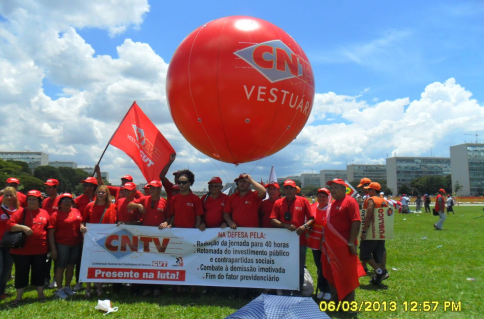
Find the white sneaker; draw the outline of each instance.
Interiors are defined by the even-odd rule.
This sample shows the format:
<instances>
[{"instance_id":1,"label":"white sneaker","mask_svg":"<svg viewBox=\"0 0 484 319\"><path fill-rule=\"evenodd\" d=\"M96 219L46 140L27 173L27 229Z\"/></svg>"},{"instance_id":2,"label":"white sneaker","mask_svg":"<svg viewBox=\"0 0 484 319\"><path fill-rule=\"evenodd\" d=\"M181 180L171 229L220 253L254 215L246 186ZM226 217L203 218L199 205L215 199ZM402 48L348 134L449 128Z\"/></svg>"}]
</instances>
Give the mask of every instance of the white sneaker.
<instances>
[{"instance_id":1,"label":"white sneaker","mask_svg":"<svg viewBox=\"0 0 484 319\"><path fill-rule=\"evenodd\" d=\"M73 290L77 292L78 291L82 290L82 283L76 283Z\"/></svg>"},{"instance_id":2,"label":"white sneaker","mask_svg":"<svg viewBox=\"0 0 484 319\"><path fill-rule=\"evenodd\" d=\"M322 299L327 301L331 299L331 294L329 293L325 293L323 297L324 298Z\"/></svg>"},{"instance_id":3,"label":"white sneaker","mask_svg":"<svg viewBox=\"0 0 484 319\"><path fill-rule=\"evenodd\" d=\"M55 292L54 296L57 298L62 299L67 299L68 297L65 292L64 289L59 289Z\"/></svg>"},{"instance_id":4,"label":"white sneaker","mask_svg":"<svg viewBox=\"0 0 484 319\"><path fill-rule=\"evenodd\" d=\"M52 289L57 287L56 281L54 280L52 280L52 281L48 286L49 289Z\"/></svg>"},{"instance_id":5,"label":"white sneaker","mask_svg":"<svg viewBox=\"0 0 484 319\"><path fill-rule=\"evenodd\" d=\"M317 295L317 299L322 299L324 295L324 292L320 291Z\"/></svg>"},{"instance_id":6,"label":"white sneaker","mask_svg":"<svg viewBox=\"0 0 484 319\"><path fill-rule=\"evenodd\" d=\"M69 287L64 287L63 292L64 290L64 293L68 296L72 296L76 294L76 292L75 292Z\"/></svg>"}]
</instances>

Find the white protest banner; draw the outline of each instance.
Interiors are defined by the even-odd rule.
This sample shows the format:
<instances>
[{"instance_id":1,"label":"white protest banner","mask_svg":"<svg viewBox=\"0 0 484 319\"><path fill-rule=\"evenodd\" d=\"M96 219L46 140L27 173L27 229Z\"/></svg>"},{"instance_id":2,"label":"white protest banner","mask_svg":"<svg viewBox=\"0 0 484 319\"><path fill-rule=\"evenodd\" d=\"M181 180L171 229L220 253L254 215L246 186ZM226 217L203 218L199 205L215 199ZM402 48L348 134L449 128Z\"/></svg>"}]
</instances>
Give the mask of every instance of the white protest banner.
<instances>
[{"instance_id":1,"label":"white protest banner","mask_svg":"<svg viewBox=\"0 0 484 319\"><path fill-rule=\"evenodd\" d=\"M394 235L394 215L395 211L394 207L383 207L379 208L375 208L373 213L372 220L366 234L366 240L384 240L393 239ZM360 235L366 216L366 209L362 209L360 212L362 223L361 221ZM375 224L375 219L377 221Z\"/></svg>"},{"instance_id":2,"label":"white protest banner","mask_svg":"<svg viewBox=\"0 0 484 319\"><path fill-rule=\"evenodd\" d=\"M81 268L80 282L169 284L279 289L299 289L299 238L296 233L283 229L239 228L235 230L214 228L204 230L176 228L160 230L156 227L101 224L87 224L88 231L85 235Z\"/></svg>"}]
</instances>

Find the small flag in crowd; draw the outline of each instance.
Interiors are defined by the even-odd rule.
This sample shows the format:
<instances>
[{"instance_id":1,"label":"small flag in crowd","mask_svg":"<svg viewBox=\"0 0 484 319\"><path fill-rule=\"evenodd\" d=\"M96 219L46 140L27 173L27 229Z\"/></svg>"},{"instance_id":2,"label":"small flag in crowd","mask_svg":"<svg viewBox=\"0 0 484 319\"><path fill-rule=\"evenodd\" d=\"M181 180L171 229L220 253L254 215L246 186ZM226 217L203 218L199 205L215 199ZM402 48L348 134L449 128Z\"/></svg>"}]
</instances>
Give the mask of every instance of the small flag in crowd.
<instances>
[{"instance_id":1,"label":"small flag in crowd","mask_svg":"<svg viewBox=\"0 0 484 319\"><path fill-rule=\"evenodd\" d=\"M352 197L356 196L357 192L356 191L351 185L348 181L345 180L346 188L346 195L352 196Z\"/></svg>"}]
</instances>

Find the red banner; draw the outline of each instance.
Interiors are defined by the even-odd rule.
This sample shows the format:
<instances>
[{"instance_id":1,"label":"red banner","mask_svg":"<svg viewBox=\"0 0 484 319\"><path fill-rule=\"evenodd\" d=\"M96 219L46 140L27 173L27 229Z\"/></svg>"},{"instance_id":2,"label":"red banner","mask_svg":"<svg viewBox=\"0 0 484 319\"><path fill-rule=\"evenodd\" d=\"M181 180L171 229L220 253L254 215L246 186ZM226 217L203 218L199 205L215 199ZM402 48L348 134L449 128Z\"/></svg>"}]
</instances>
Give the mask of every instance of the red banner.
<instances>
[{"instance_id":1,"label":"red banner","mask_svg":"<svg viewBox=\"0 0 484 319\"><path fill-rule=\"evenodd\" d=\"M140 169L143 175L148 182L159 178L159 174L163 168L168 162L171 154L175 152L173 148L157 128L143 112L135 101L133 104L110 141L110 144L125 152L137 165Z\"/></svg>"}]
</instances>

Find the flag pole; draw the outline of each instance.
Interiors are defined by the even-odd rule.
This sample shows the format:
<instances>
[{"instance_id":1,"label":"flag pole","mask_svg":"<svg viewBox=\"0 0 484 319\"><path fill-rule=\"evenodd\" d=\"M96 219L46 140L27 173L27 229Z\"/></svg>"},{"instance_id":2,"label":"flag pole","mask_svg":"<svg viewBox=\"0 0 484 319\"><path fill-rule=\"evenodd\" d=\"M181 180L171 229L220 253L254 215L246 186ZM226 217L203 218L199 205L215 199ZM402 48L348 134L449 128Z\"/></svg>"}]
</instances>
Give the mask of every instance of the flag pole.
<instances>
[{"instance_id":1,"label":"flag pole","mask_svg":"<svg viewBox=\"0 0 484 319\"><path fill-rule=\"evenodd\" d=\"M106 146L102 153L102 154L98 161L96 165L97 166L99 165L106 151L109 146L111 141L115 135L117 131L121 125L124 121L127 116L136 103L136 101L135 100L123 118L120 122L114 133L113 133ZM95 168L92 174L93 177L95 174Z\"/></svg>"}]
</instances>

